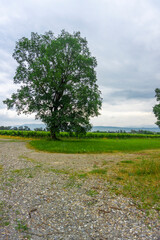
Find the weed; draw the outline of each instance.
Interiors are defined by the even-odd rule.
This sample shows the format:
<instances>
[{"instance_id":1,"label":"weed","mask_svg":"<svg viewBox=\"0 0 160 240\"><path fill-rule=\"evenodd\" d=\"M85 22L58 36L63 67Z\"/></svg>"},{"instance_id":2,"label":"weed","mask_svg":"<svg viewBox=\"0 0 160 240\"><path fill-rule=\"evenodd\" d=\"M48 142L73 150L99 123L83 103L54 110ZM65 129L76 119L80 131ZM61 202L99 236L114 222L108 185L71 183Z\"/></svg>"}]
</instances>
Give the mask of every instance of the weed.
<instances>
[{"instance_id":1,"label":"weed","mask_svg":"<svg viewBox=\"0 0 160 240\"><path fill-rule=\"evenodd\" d=\"M19 212L21 211L17 210L15 211L16 215L19 215L21 213Z\"/></svg>"},{"instance_id":2,"label":"weed","mask_svg":"<svg viewBox=\"0 0 160 240\"><path fill-rule=\"evenodd\" d=\"M89 190L85 193L88 195L92 197L98 194L99 193L95 190L91 190L93 189Z\"/></svg>"},{"instance_id":3,"label":"weed","mask_svg":"<svg viewBox=\"0 0 160 240\"><path fill-rule=\"evenodd\" d=\"M24 155L20 155L19 158L19 159L23 159L27 161L29 161L35 163L37 161L31 158L28 158L28 157Z\"/></svg>"},{"instance_id":4,"label":"weed","mask_svg":"<svg viewBox=\"0 0 160 240\"><path fill-rule=\"evenodd\" d=\"M120 181L124 179L123 178L119 176L117 176L116 179L117 180L119 181L120 179Z\"/></svg>"},{"instance_id":5,"label":"weed","mask_svg":"<svg viewBox=\"0 0 160 240\"><path fill-rule=\"evenodd\" d=\"M132 172L128 172L128 176L134 176L136 175Z\"/></svg>"},{"instance_id":6,"label":"weed","mask_svg":"<svg viewBox=\"0 0 160 240\"><path fill-rule=\"evenodd\" d=\"M36 168L40 168L44 165L41 164L39 164L34 167Z\"/></svg>"},{"instance_id":7,"label":"weed","mask_svg":"<svg viewBox=\"0 0 160 240\"><path fill-rule=\"evenodd\" d=\"M8 178L9 183L10 182L14 182L16 180L12 177L10 178Z\"/></svg>"},{"instance_id":8,"label":"weed","mask_svg":"<svg viewBox=\"0 0 160 240\"><path fill-rule=\"evenodd\" d=\"M103 167L105 165L107 165L107 161L105 159L102 163Z\"/></svg>"},{"instance_id":9,"label":"weed","mask_svg":"<svg viewBox=\"0 0 160 240\"><path fill-rule=\"evenodd\" d=\"M75 187L80 188L81 188L83 184L81 183L77 183L75 186Z\"/></svg>"},{"instance_id":10,"label":"weed","mask_svg":"<svg viewBox=\"0 0 160 240\"><path fill-rule=\"evenodd\" d=\"M119 163L125 163L130 164L135 163L133 161L129 160L124 160Z\"/></svg>"},{"instance_id":11,"label":"weed","mask_svg":"<svg viewBox=\"0 0 160 240\"><path fill-rule=\"evenodd\" d=\"M28 227L24 222L25 221L17 220L17 226L15 228L16 230L24 232L24 231L28 231L29 228Z\"/></svg>"},{"instance_id":12,"label":"weed","mask_svg":"<svg viewBox=\"0 0 160 240\"><path fill-rule=\"evenodd\" d=\"M5 221L3 224L3 226L7 226L11 223L9 221Z\"/></svg>"},{"instance_id":13,"label":"weed","mask_svg":"<svg viewBox=\"0 0 160 240\"><path fill-rule=\"evenodd\" d=\"M94 169L88 173L93 174L101 174L99 175L106 174L107 173L107 169Z\"/></svg>"},{"instance_id":14,"label":"weed","mask_svg":"<svg viewBox=\"0 0 160 240\"><path fill-rule=\"evenodd\" d=\"M87 178L87 173L82 173L84 174L78 174L78 176L80 179L83 178Z\"/></svg>"},{"instance_id":15,"label":"weed","mask_svg":"<svg viewBox=\"0 0 160 240\"><path fill-rule=\"evenodd\" d=\"M124 173L122 174L128 173L126 169L120 169L120 173Z\"/></svg>"},{"instance_id":16,"label":"weed","mask_svg":"<svg viewBox=\"0 0 160 240\"><path fill-rule=\"evenodd\" d=\"M75 181L74 180L70 180L70 182L69 180L65 186L65 188L71 188L75 186Z\"/></svg>"},{"instance_id":17,"label":"weed","mask_svg":"<svg viewBox=\"0 0 160 240\"><path fill-rule=\"evenodd\" d=\"M33 176L34 175L30 174L29 173L28 178L33 178Z\"/></svg>"},{"instance_id":18,"label":"weed","mask_svg":"<svg viewBox=\"0 0 160 240\"><path fill-rule=\"evenodd\" d=\"M112 185L114 186L111 186L111 190L117 192L118 188L116 185Z\"/></svg>"},{"instance_id":19,"label":"weed","mask_svg":"<svg viewBox=\"0 0 160 240\"><path fill-rule=\"evenodd\" d=\"M12 170L12 173L18 174L18 175L22 174L23 170L24 169L14 169L16 170Z\"/></svg>"},{"instance_id":20,"label":"weed","mask_svg":"<svg viewBox=\"0 0 160 240\"><path fill-rule=\"evenodd\" d=\"M3 167L0 163L0 171L2 171Z\"/></svg>"},{"instance_id":21,"label":"weed","mask_svg":"<svg viewBox=\"0 0 160 240\"><path fill-rule=\"evenodd\" d=\"M10 183L6 183L6 186L11 187L13 185Z\"/></svg>"},{"instance_id":22,"label":"weed","mask_svg":"<svg viewBox=\"0 0 160 240\"><path fill-rule=\"evenodd\" d=\"M25 168L12 170L11 172L14 177L20 177L33 178L35 173L36 173L41 165L40 166L38 165L39 166L36 165L35 167Z\"/></svg>"},{"instance_id":23,"label":"weed","mask_svg":"<svg viewBox=\"0 0 160 240\"><path fill-rule=\"evenodd\" d=\"M154 208L158 211L160 211L160 207L156 207Z\"/></svg>"},{"instance_id":24,"label":"weed","mask_svg":"<svg viewBox=\"0 0 160 240\"><path fill-rule=\"evenodd\" d=\"M99 167L95 164L94 163L93 168L96 168Z\"/></svg>"},{"instance_id":25,"label":"weed","mask_svg":"<svg viewBox=\"0 0 160 240\"><path fill-rule=\"evenodd\" d=\"M59 169L49 168L51 169L46 169L46 171L50 171L54 173L61 174L69 174L69 171L63 169Z\"/></svg>"},{"instance_id":26,"label":"weed","mask_svg":"<svg viewBox=\"0 0 160 240\"><path fill-rule=\"evenodd\" d=\"M2 226L8 226L10 224L9 219L9 217L5 207L6 205L7 204L3 201L0 201L0 226L4 227Z\"/></svg>"},{"instance_id":27,"label":"weed","mask_svg":"<svg viewBox=\"0 0 160 240\"><path fill-rule=\"evenodd\" d=\"M69 179L66 185L65 184L65 188L70 188L74 187L76 183L76 179L75 175L71 175L69 178Z\"/></svg>"},{"instance_id":28,"label":"weed","mask_svg":"<svg viewBox=\"0 0 160 240\"><path fill-rule=\"evenodd\" d=\"M31 168L26 168L22 169L16 169L11 171L11 173L17 176L22 177L27 177L28 178L33 177L31 173L32 170L33 172L33 169Z\"/></svg>"},{"instance_id":29,"label":"weed","mask_svg":"<svg viewBox=\"0 0 160 240\"><path fill-rule=\"evenodd\" d=\"M149 226L147 226L150 231L152 229L152 227L148 225Z\"/></svg>"}]
</instances>

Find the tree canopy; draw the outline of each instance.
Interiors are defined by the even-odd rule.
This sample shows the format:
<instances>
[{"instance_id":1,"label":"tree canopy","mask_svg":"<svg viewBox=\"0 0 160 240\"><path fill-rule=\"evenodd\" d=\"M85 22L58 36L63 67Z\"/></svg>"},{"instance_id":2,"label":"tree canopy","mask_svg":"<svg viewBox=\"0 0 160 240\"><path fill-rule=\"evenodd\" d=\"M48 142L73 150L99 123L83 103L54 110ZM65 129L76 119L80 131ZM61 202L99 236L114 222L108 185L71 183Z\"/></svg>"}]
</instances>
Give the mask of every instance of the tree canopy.
<instances>
[{"instance_id":1,"label":"tree canopy","mask_svg":"<svg viewBox=\"0 0 160 240\"><path fill-rule=\"evenodd\" d=\"M85 132L91 129L90 117L98 116L102 101L98 87L95 69L97 65L96 58L92 56L87 45L87 40L81 37L80 32L76 32L71 34L63 30L56 38L51 31L47 32L43 35L32 33L30 39L24 37L17 42L14 50L13 57L17 62L18 64L14 78L14 84L20 84L20 88L11 97L3 101L7 105L8 109L15 107L18 114L22 113L29 114L35 113L36 119L39 119L46 124L51 133L52 138L56 138L56 134L60 131L77 132Z\"/></svg>"},{"instance_id":2,"label":"tree canopy","mask_svg":"<svg viewBox=\"0 0 160 240\"><path fill-rule=\"evenodd\" d=\"M159 88L155 89L156 96L155 94L157 101L159 101L159 104L158 104L153 107L153 111L156 117L157 117L157 122L156 123L160 128L160 89Z\"/></svg>"}]
</instances>

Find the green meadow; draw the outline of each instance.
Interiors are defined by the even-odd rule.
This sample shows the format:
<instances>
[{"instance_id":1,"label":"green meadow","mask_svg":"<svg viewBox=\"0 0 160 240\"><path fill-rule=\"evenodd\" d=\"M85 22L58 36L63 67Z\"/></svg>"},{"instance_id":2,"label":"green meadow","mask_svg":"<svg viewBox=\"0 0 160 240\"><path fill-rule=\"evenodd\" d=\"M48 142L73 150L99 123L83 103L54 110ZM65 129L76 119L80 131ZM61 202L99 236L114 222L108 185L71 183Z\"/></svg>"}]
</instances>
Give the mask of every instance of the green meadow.
<instances>
[{"instance_id":1,"label":"green meadow","mask_svg":"<svg viewBox=\"0 0 160 240\"><path fill-rule=\"evenodd\" d=\"M118 152L116 151L124 152L128 152L145 150L150 149L160 149L160 139L150 138L144 138L139 139L135 138L127 139L78 139L69 138L71 139L61 139L58 141L54 141L42 139L38 140L32 140L30 143L31 146L38 150L43 151L61 153L99 153Z\"/></svg>"}]
</instances>

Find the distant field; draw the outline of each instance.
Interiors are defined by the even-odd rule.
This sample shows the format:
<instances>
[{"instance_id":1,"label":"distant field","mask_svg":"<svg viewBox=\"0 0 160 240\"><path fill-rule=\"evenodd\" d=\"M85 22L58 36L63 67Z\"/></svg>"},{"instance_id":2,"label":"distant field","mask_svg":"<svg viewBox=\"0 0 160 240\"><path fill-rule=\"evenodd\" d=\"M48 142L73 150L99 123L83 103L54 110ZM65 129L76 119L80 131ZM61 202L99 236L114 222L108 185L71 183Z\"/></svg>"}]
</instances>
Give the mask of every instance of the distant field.
<instances>
[{"instance_id":1,"label":"distant field","mask_svg":"<svg viewBox=\"0 0 160 240\"><path fill-rule=\"evenodd\" d=\"M144 138L138 139L133 138L129 139L78 139L63 139L59 141L43 140L32 140L30 143L31 146L39 150L43 151L65 153L103 153L120 151L121 152L128 152L145 150L150 149L160 149L160 139L153 139L155 138L149 139Z\"/></svg>"},{"instance_id":2,"label":"distant field","mask_svg":"<svg viewBox=\"0 0 160 240\"><path fill-rule=\"evenodd\" d=\"M147 134L131 133L117 133L93 132L89 132L85 135L81 134L78 134L78 135L74 133L70 134L66 132L62 132L58 134L57 137L62 138L71 138L69 137L76 138L97 138L95 139L104 138L119 139L138 138L160 138L160 134L158 133ZM50 136L50 132L40 131L30 131L12 130L0 130L0 135L7 136L14 136L30 138L49 138Z\"/></svg>"}]
</instances>

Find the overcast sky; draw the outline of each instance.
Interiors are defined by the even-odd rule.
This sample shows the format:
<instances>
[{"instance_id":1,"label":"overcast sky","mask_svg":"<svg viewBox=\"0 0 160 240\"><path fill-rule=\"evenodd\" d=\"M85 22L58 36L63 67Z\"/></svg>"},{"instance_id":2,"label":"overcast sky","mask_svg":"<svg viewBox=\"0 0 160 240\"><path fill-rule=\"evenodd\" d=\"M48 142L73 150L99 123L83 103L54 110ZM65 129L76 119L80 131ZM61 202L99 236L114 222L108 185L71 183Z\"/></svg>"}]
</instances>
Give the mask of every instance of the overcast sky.
<instances>
[{"instance_id":1,"label":"overcast sky","mask_svg":"<svg viewBox=\"0 0 160 240\"><path fill-rule=\"evenodd\" d=\"M98 63L97 70L96 68L98 84L102 93L103 101L101 116L91 119L92 125L111 126L144 126L153 125L156 121L152 109L156 103L155 96L155 88L160 88L160 0L56 0L0 0L0 101L0 125L11 125L33 123L39 123L34 121L34 116L17 115L15 111L8 111L6 107L2 102L6 97L10 97L12 93L19 87L13 84L13 78L16 68L16 63L12 56L16 41L23 37L30 37L30 32L36 32L42 34L50 30L57 35L63 29L71 33L80 30L82 37L86 37L91 54L96 57Z\"/></svg>"}]
</instances>

